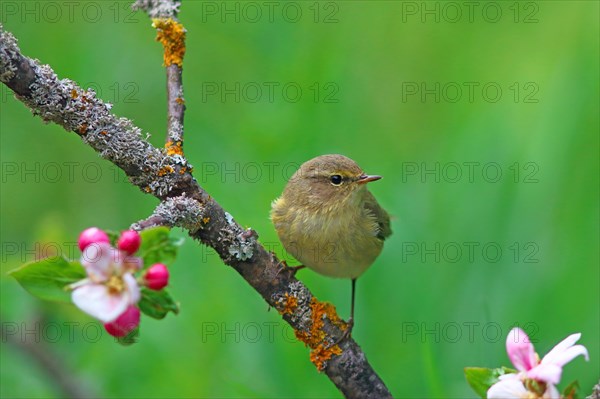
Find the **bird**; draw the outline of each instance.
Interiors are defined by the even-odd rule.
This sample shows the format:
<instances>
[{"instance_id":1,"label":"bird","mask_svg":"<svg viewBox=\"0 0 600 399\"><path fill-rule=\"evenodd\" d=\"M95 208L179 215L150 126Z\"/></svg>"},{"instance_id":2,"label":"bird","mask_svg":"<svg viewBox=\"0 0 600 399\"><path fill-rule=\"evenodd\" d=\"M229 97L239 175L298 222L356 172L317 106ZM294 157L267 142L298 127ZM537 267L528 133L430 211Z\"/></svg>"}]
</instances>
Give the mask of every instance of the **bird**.
<instances>
[{"instance_id":1,"label":"bird","mask_svg":"<svg viewBox=\"0 0 600 399\"><path fill-rule=\"evenodd\" d=\"M285 250L303 264L288 268L294 275L300 269L306 267L322 275L335 278L349 278L351 282L351 309L346 330L341 338L349 337L354 326L354 317L356 281L373 263L382 251L384 242L391 234L390 217L367 188L367 183L379 180L382 176L365 174L354 160L339 154L320 155L303 163L289 180L281 196L272 202L270 217L279 238Z\"/></svg>"}]
</instances>

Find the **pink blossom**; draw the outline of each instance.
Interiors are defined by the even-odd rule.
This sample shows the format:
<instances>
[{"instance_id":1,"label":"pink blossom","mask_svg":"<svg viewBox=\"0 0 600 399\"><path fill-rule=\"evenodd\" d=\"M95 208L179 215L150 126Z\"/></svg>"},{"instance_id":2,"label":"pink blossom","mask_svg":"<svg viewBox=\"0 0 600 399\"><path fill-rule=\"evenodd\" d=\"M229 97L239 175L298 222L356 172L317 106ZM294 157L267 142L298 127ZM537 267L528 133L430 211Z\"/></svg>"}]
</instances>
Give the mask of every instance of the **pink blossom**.
<instances>
[{"instance_id":1,"label":"pink blossom","mask_svg":"<svg viewBox=\"0 0 600 399\"><path fill-rule=\"evenodd\" d=\"M117 337L124 337L136 328L137 328L140 322L140 310L136 307L132 305L127 308L125 312L120 315L117 319L112 322L103 324L106 330L110 335Z\"/></svg>"},{"instance_id":2,"label":"pink blossom","mask_svg":"<svg viewBox=\"0 0 600 399\"><path fill-rule=\"evenodd\" d=\"M160 290L168 285L169 277L169 272L167 268L164 264L158 263L150 267L146 272L144 278L147 286L151 289L156 290Z\"/></svg>"},{"instance_id":3,"label":"pink blossom","mask_svg":"<svg viewBox=\"0 0 600 399\"><path fill-rule=\"evenodd\" d=\"M122 232L118 240L117 246L121 250L125 252L130 255L134 253L139 249L141 242L141 238L138 232L133 230L127 230Z\"/></svg>"},{"instance_id":4,"label":"pink blossom","mask_svg":"<svg viewBox=\"0 0 600 399\"><path fill-rule=\"evenodd\" d=\"M73 285L72 299L75 305L85 312L105 323L112 322L125 312L129 306L137 303L140 298L140 290L136 280L131 273L131 265L137 263L132 261L132 257L128 257L122 252L105 243L95 243L86 247L82 254L81 262L86 270L88 277Z\"/></svg>"},{"instance_id":5,"label":"pink blossom","mask_svg":"<svg viewBox=\"0 0 600 399\"><path fill-rule=\"evenodd\" d=\"M89 245L93 243L110 243L109 238L107 234L102 230L96 227L92 227L83 231L80 235L78 241L78 248L82 251Z\"/></svg>"},{"instance_id":6,"label":"pink blossom","mask_svg":"<svg viewBox=\"0 0 600 399\"><path fill-rule=\"evenodd\" d=\"M527 380L534 380L546 387L545 391L539 397L552 399L561 397L554 386L560 382L563 366L579 355L583 355L585 359L589 361L587 349L583 346L574 344L582 337L580 333L570 335L558 344L540 361L538 356L526 333L521 328L513 328L507 336L506 347L509 358L519 373L508 374L500 377L500 381L495 384L488 390L487 395L488 399L497 398L527 398L531 397L523 382Z\"/></svg>"}]
</instances>

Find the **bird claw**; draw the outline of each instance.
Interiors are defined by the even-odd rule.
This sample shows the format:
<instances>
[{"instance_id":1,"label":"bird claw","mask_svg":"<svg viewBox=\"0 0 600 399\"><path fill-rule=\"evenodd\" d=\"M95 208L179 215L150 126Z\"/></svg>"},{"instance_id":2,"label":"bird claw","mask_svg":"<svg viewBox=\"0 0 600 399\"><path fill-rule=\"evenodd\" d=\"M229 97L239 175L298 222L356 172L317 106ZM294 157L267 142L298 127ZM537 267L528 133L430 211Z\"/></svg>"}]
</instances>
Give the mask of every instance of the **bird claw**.
<instances>
[{"instance_id":1,"label":"bird claw","mask_svg":"<svg viewBox=\"0 0 600 399\"><path fill-rule=\"evenodd\" d=\"M291 278L292 277L296 277L295 276L298 270L305 268L306 266L302 265L294 266L288 266L286 262L282 261L278 264L281 266L277 272L276 274L277 276L283 271L285 271L289 273Z\"/></svg>"},{"instance_id":2,"label":"bird claw","mask_svg":"<svg viewBox=\"0 0 600 399\"><path fill-rule=\"evenodd\" d=\"M338 345L343 341L351 338L351 334L354 326L354 322L353 318L350 318L346 324L346 328L340 338L339 338L332 344L328 347L334 347L332 346Z\"/></svg>"}]
</instances>

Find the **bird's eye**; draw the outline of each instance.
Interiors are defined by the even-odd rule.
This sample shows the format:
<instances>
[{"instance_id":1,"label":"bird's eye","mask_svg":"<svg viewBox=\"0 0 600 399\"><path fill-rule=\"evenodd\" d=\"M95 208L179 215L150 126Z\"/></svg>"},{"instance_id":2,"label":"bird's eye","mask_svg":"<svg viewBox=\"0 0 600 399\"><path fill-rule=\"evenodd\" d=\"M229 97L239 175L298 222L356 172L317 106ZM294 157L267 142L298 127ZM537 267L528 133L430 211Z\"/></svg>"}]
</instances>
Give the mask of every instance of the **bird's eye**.
<instances>
[{"instance_id":1,"label":"bird's eye","mask_svg":"<svg viewBox=\"0 0 600 399\"><path fill-rule=\"evenodd\" d=\"M330 178L332 184L335 185L339 185L341 184L343 179L342 178L340 175L332 175Z\"/></svg>"}]
</instances>

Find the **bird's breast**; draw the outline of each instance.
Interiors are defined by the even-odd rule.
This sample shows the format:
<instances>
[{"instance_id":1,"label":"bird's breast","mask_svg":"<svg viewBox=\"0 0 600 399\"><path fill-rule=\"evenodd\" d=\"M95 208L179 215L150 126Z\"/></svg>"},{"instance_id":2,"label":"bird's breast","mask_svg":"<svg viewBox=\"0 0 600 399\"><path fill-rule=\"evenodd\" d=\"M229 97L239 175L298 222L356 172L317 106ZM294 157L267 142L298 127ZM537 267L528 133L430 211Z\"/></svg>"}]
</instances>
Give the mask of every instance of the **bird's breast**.
<instances>
[{"instance_id":1,"label":"bird's breast","mask_svg":"<svg viewBox=\"0 0 600 399\"><path fill-rule=\"evenodd\" d=\"M287 251L303 264L321 274L334 277L349 278L355 278L361 275L374 261L381 251L383 244L381 240L377 238L378 227L374 217L360 207L350 206L340 209L340 203L336 207L306 210L299 209L289 204L282 204L278 207L277 201L273 206L272 219L281 241Z\"/></svg>"}]
</instances>

